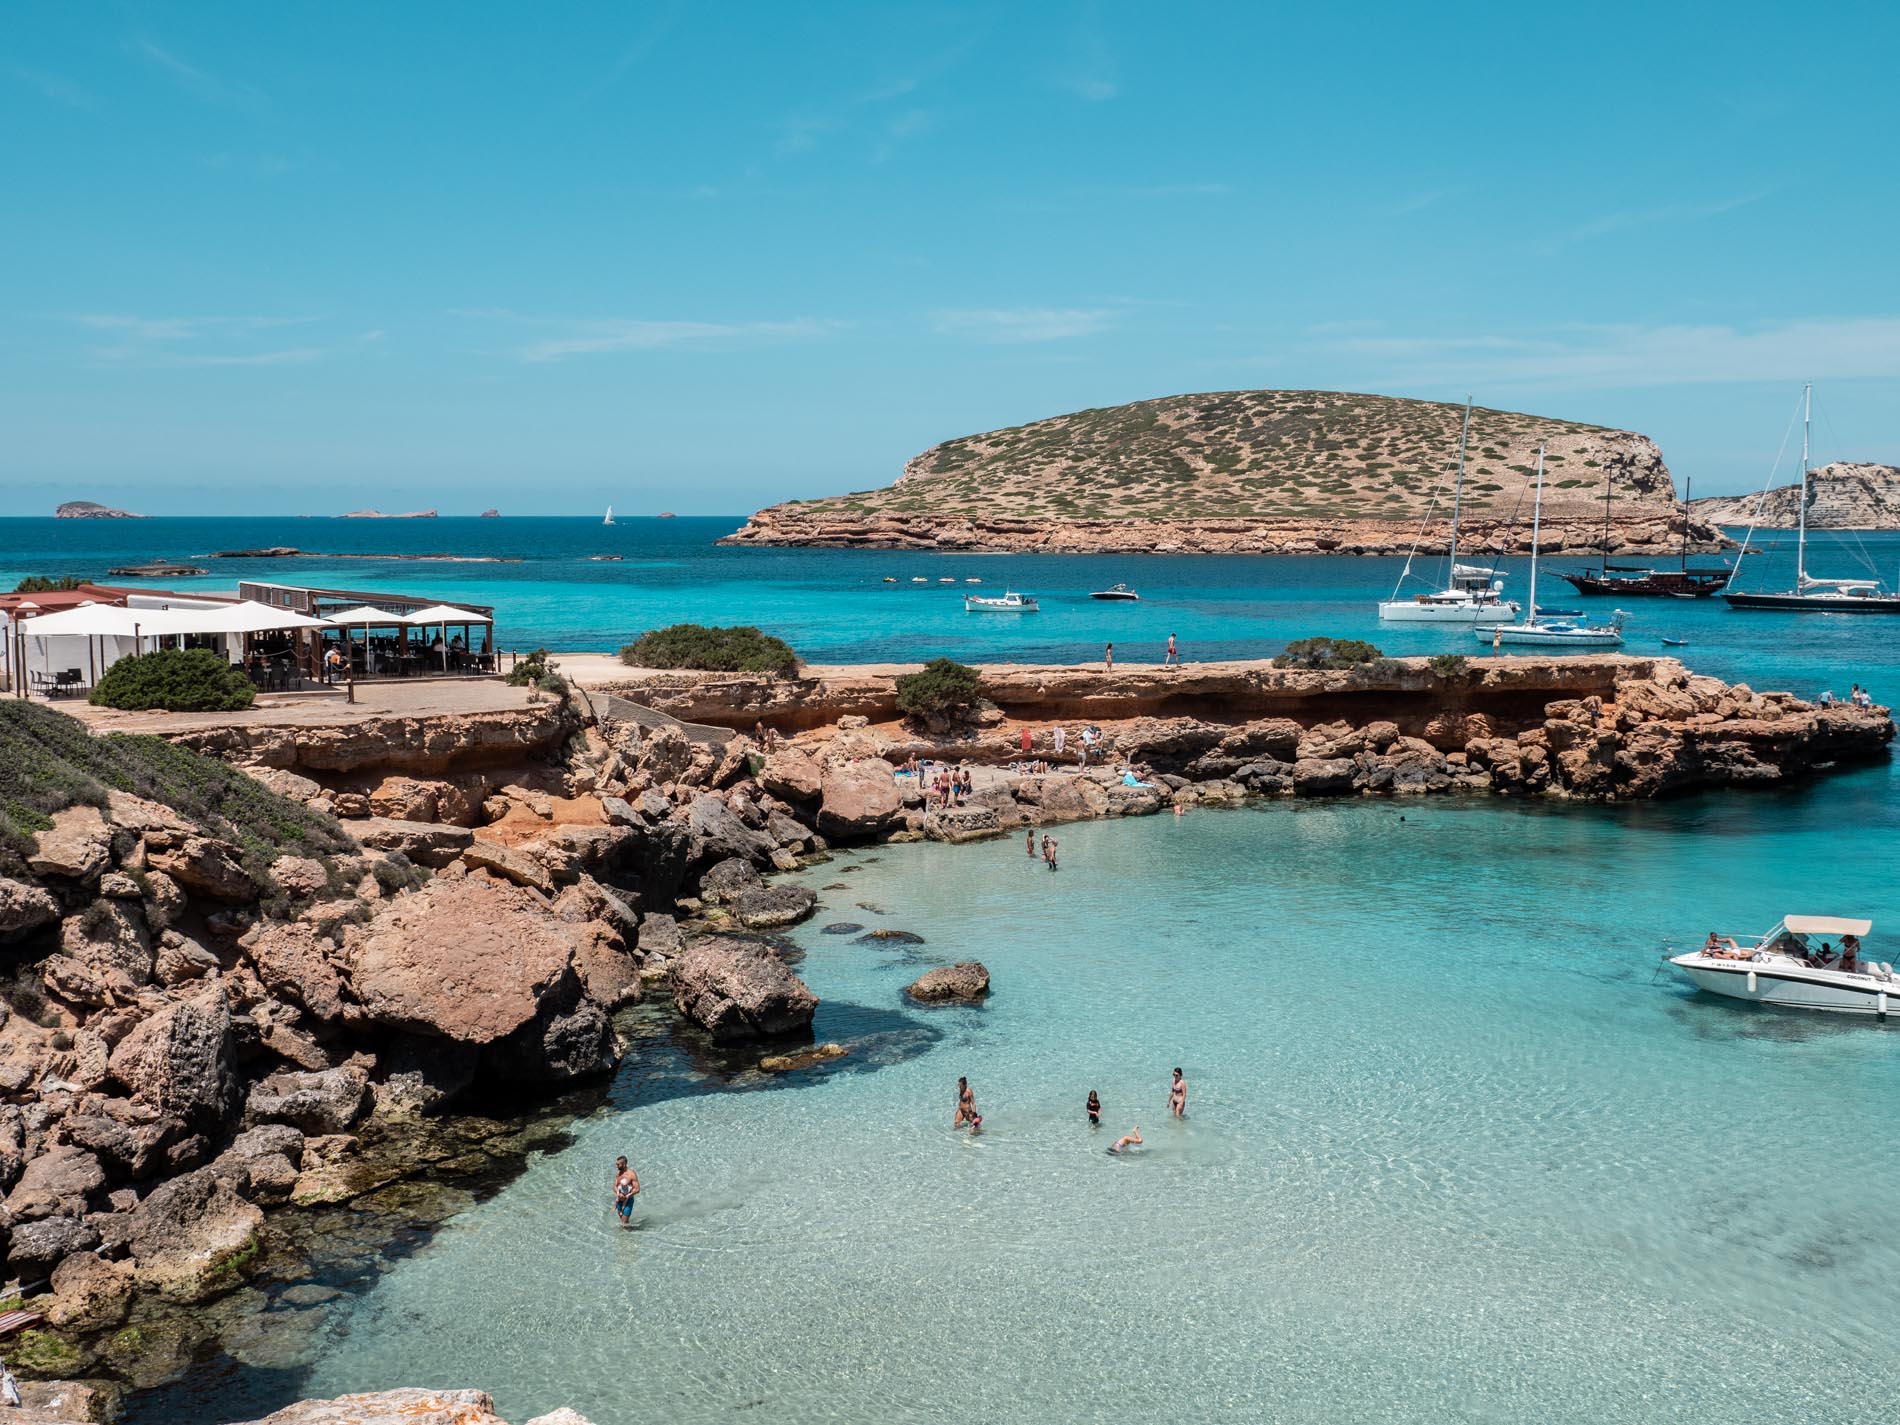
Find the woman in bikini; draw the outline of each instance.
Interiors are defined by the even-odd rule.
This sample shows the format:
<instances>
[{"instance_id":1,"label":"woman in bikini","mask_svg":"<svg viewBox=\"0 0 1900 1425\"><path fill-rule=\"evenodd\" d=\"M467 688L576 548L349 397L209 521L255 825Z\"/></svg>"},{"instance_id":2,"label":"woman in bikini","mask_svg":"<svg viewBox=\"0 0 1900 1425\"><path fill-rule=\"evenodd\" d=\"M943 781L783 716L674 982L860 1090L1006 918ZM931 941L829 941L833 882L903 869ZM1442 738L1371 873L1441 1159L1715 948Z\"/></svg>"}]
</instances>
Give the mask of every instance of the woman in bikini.
<instances>
[{"instance_id":1,"label":"woman in bikini","mask_svg":"<svg viewBox=\"0 0 1900 1425\"><path fill-rule=\"evenodd\" d=\"M968 1085L966 1077L960 1076L958 1080L958 1103L955 1117L953 1121L953 1129L962 1127L966 1122L973 1134L981 1128L982 1116L977 1111L973 1094Z\"/></svg>"}]
</instances>

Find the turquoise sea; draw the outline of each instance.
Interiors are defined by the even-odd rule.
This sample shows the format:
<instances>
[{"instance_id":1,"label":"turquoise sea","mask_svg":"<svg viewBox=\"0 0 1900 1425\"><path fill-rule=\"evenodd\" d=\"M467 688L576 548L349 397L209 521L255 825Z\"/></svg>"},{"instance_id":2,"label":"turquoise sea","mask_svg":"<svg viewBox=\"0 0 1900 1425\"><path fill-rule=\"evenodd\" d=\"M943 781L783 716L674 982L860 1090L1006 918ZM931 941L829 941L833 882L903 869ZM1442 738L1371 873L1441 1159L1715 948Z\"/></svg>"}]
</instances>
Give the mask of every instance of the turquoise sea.
<instances>
[{"instance_id":1,"label":"turquoise sea","mask_svg":"<svg viewBox=\"0 0 1900 1425\"><path fill-rule=\"evenodd\" d=\"M332 1301L312 1328L306 1369L269 1372L220 1361L137 1407L136 1421L242 1418L299 1396L409 1384L480 1385L516 1420L568 1403L598 1422L1103 1420L1843 1422L1892 1418L1887 1362L1900 1353L1900 1156L1893 1152L1900 1027L1739 1008L1689 992L1658 965L1665 943L1763 929L1788 910L1872 915L1876 955L1900 960L1900 801L1889 764L1794 788L1604 808L1469 802L1286 803L1059 829L1062 869L1052 875L1017 842L877 848L809 868L825 908L794 935L821 1006L815 1032L853 1050L834 1065L775 1081L708 1058L659 1019L574 1141ZM551 520L401 526L242 521L79 526L0 520L0 572L93 572L77 562L263 542L473 550L514 541L521 565L283 567L369 590L407 588L501 605L503 629L558 648L603 648L674 617L746 619L784 633L812 659L1094 657L1110 636L1126 658L1176 631L1191 657L1264 653L1303 633L1375 637L1388 652L1465 650L1469 635L1377 632L1369 604L1391 588L1393 560L1076 559L709 550L718 521L625 523L625 564L587 564L600 529ZM1900 688L1900 625L1672 603L1637 605L1630 649L1667 630L1691 667L1765 687ZM973 956L990 966L996 991L981 1009L918 1010L900 992L925 964ZM1043 594L1040 617L966 621L947 590L879 582L941 571ZM610 1163L626 1152L645 1182L640 1232L613 1226ZM1900 539L1817 541L1814 563L1894 565ZM986 1121L978 1139L950 1131L956 1076L969 1075ZM911 930L923 944L891 947L824 930L835 922ZM1087 590L1121 578L1148 596L1135 608L1088 604ZM1167 1071L1180 1064L1192 1085L1187 1121L1166 1120ZM1137 1124L1147 1146L1122 1160L1103 1150ZM1107 1106L1099 1134L1081 1114L1091 1087Z\"/></svg>"}]
</instances>

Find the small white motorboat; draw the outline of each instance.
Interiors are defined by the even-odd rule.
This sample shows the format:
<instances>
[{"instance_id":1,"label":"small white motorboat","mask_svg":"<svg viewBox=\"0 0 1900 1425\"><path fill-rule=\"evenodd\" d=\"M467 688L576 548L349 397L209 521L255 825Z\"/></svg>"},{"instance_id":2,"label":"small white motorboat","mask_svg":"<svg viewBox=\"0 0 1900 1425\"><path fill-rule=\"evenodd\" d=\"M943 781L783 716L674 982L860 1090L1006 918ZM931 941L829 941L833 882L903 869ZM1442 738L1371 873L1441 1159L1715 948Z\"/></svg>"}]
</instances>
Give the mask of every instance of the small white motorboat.
<instances>
[{"instance_id":1,"label":"small white motorboat","mask_svg":"<svg viewBox=\"0 0 1900 1425\"><path fill-rule=\"evenodd\" d=\"M1090 593L1090 599L1105 601L1139 601L1141 595L1131 589L1124 583L1115 583L1105 590Z\"/></svg>"},{"instance_id":2,"label":"small white motorboat","mask_svg":"<svg viewBox=\"0 0 1900 1425\"><path fill-rule=\"evenodd\" d=\"M910 581L912 584L926 584L930 581L924 576L913 576Z\"/></svg>"},{"instance_id":3,"label":"small white motorboat","mask_svg":"<svg viewBox=\"0 0 1900 1425\"><path fill-rule=\"evenodd\" d=\"M1671 957L1669 961L1703 990L1728 997L1783 1007L1886 1016L1891 1008L1900 1012L1900 981L1891 964L1865 958L1860 941L1872 929L1870 920L1822 916L1788 915L1772 930L1749 945L1713 935L1700 949Z\"/></svg>"},{"instance_id":4,"label":"small white motorboat","mask_svg":"<svg viewBox=\"0 0 1900 1425\"><path fill-rule=\"evenodd\" d=\"M1036 599L1013 592L1007 592L998 598L966 594L963 599L966 612L1005 613L1026 613L1039 611L1039 605Z\"/></svg>"},{"instance_id":5,"label":"small white motorboat","mask_svg":"<svg viewBox=\"0 0 1900 1425\"><path fill-rule=\"evenodd\" d=\"M981 579L977 577L966 577L963 581L967 584L978 584L983 583Z\"/></svg>"}]
</instances>

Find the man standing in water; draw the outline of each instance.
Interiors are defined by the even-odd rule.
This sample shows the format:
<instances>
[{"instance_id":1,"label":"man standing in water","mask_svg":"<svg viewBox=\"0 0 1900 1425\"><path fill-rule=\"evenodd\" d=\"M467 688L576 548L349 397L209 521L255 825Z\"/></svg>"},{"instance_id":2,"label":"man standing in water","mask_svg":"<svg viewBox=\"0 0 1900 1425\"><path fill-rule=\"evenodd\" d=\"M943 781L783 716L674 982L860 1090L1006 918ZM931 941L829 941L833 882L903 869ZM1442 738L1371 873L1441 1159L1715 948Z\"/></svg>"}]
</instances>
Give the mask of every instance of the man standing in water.
<instances>
[{"instance_id":1,"label":"man standing in water","mask_svg":"<svg viewBox=\"0 0 1900 1425\"><path fill-rule=\"evenodd\" d=\"M614 1181L615 1207L624 1228L632 1228L632 1215L636 1198L641 1189L637 1175L630 1167L626 1156L616 1158L616 1176Z\"/></svg>"},{"instance_id":2,"label":"man standing in water","mask_svg":"<svg viewBox=\"0 0 1900 1425\"><path fill-rule=\"evenodd\" d=\"M1184 1118L1185 1106L1187 1095L1187 1087L1181 1068L1177 1067L1173 1069L1173 1078L1168 1103L1171 1114L1178 1119Z\"/></svg>"}]
</instances>

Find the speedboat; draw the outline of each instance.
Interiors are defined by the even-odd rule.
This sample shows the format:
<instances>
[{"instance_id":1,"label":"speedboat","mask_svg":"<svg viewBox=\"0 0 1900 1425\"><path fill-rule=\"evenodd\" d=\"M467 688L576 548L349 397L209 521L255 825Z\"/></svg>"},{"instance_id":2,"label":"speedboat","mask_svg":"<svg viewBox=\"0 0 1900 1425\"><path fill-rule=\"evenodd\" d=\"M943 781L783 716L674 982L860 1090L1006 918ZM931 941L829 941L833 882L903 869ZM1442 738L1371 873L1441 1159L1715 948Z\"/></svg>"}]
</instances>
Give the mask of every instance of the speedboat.
<instances>
[{"instance_id":1,"label":"speedboat","mask_svg":"<svg viewBox=\"0 0 1900 1425\"><path fill-rule=\"evenodd\" d=\"M1093 592L1089 597L1094 600L1111 601L1139 601L1140 595L1131 589L1124 583L1115 583L1105 590Z\"/></svg>"},{"instance_id":2,"label":"speedboat","mask_svg":"<svg viewBox=\"0 0 1900 1425\"><path fill-rule=\"evenodd\" d=\"M1007 592L998 598L966 594L964 600L966 612L1012 613L1039 612L1039 605L1036 599L1013 592Z\"/></svg>"},{"instance_id":3,"label":"speedboat","mask_svg":"<svg viewBox=\"0 0 1900 1425\"><path fill-rule=\"evenodd\" d=\"M1890 963L1873 961L1863 956L1859 942L1871 929L1871 920L1789 914L1765 935L1746 945L1727 938L1669 960L1703 990L1733 998L1785 1007L1886 1016L1891 998L1900 1010L1900 980Z\"/></svg>"},{"instance_id":4,"label":"speedboat","mask_svg":"<svg viewBox=\"0 0 1900 1425\"><path fill-rule=\"evenodd\" d=\"M913 576L910 581L912 584L926 584L930 581L924 576Z\"/></svg>"}]
</instances>

